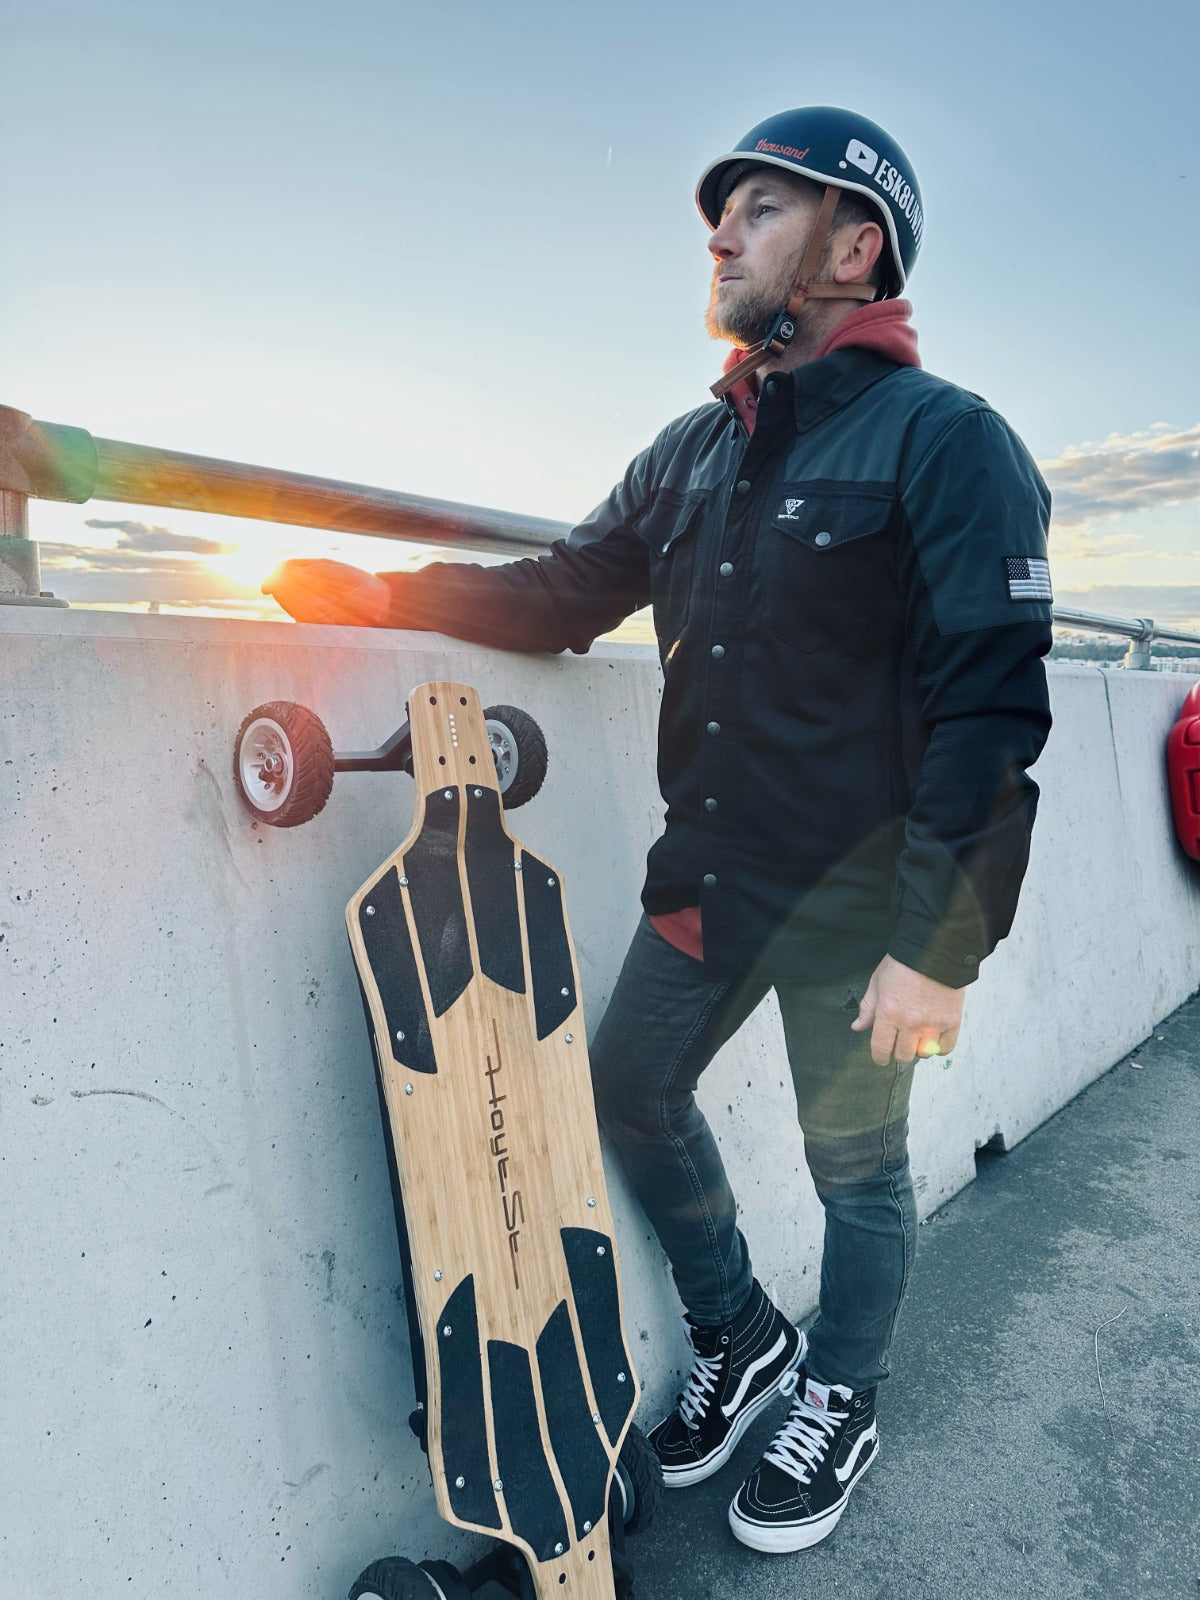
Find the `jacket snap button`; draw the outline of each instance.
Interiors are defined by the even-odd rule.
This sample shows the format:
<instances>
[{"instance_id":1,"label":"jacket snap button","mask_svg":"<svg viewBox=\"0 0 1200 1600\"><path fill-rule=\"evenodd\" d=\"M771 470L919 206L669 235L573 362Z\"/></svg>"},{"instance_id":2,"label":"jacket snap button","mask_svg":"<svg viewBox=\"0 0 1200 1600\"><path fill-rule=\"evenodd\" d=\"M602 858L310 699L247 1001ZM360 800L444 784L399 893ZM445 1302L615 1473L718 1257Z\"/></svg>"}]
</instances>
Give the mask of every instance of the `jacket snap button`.
<instances>
[{"instance_id":1,"label":"jacket snap button","mask_svg":"<svg viewBox=\"0 0 1200 1600\"><path fill-rule=\"evenodd\" d=\"M732 563L726 561L721 564L719 568L719 572L721 576L726 577L732 575L734 569Z\"/></svg>"},{"instance_id":2,"label":"jacket snap button","mask_svg":"<svg viewBox=\"0 0 1200 1600\"><path fill-rule=\"evenodd\" d=\"M965 955L962 960L962 964L967 967L978 966L978 957L974 955Z\"/></svg>"},{"instance_id":3,"label":"jacket snap button","mask_svg":"<svg viewBox=\"0 0 1200 1600\"><path fill-rule=\"evenodd\" d=\"M709 873L704 875L703 880L703 885L710 888L716 885L717 879L714 874Z\"/></svg>"},{"instance_id":4,"label":"jacket snap button","mask_svg":"<svg viewBox=\"0 0 1200 1600\"><path fill-rule=\"evenodd\" d=\"M776 392L778 385L776 379L772 378L767 380L763 386L763 393L768 396L772 395Z\"/></svg>"},{"instance_id":5,"label":"jacket snap button","mask_svg":"<svg viewBox=\"0 0 1200 1600\"><path fill-rule=\"evenodd\" d=\"M720 726L719 722L711 721L707 725L707 732L711 735L719 734L720 730Z\"/></svg>"},{"instance_id":6,"label":"jacket snap button","mask_svg":"<svg viewBox=\"0 0 1200 1600\"><path fill-rule=\"evenodd\" d=\"M726 655L725 647L719 644L715 644L711 650L711 656L715 659L720 660Z\"/></svg>"},{"instance_id":7,"label":"jacket snap button","mask_svg":"<svg viewBox=\"0 0 1200 1600\"><path fill-rule=\"evenodd\" d=\"M815 540L816 545L823 548L829 545L832 541L832 535L827 531L822 531L817 534Z\"/></svg>"},{"instance_id":8,"label":"jacket snap button","mask_svg":"<svg viewBox=\"0 0 1200 1600\"><path fill-rule=\"evenodd\" d=\"M749 493L751 488L751 484L749 480L744 479L738 481L736 485L736 492L743 496Z\"/></svg>"}]
</instances>

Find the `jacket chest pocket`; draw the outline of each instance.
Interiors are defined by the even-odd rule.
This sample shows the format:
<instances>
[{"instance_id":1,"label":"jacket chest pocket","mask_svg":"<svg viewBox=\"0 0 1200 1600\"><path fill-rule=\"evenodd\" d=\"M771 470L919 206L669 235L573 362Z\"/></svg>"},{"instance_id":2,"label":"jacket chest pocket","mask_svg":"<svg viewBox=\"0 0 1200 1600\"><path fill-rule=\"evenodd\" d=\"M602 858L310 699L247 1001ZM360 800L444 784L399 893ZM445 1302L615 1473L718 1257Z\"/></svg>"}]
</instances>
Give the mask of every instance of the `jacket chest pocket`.
<instances>
[{"instance_id":1,"label":"jacket chest pocket","mask_svg":"<svg viewBox=\"0 0 1200 1600\"><path fill-rule=\"evenodd\" d=\"M775 636L800 651L834 650L853 655L873 655L886 645L900 623L890 532L893 510L892 496L808 491L803 485L785 485L777 510L761 533L763 610L766 626Z\"/></svg>"},{"instance_id":2,"label":"jacket chest pocket","mask_svg":"<svg viewBox=\"0 0 1200 1600\"><path fill-rule=\"evenodd\" d=\"M696 549L706 491L674 491L665 489L660 491L637 525L637 530L647 544L649 551L653 612L661 653L667 651L682 632L688 618L695 569Z\"/></svg>"}]
</instances>

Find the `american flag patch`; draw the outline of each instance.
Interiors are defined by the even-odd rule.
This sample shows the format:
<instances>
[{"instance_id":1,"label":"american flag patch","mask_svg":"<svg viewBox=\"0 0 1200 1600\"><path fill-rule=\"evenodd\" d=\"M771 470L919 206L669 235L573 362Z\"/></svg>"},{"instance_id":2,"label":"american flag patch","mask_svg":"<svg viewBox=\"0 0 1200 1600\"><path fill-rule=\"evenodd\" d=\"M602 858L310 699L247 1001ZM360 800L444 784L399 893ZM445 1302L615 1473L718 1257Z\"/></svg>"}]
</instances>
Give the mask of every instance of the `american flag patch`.
<instances>
[{"instance_id":1,"label":"american flag patch","mask_svg":"<svg viewBox=\"0 0 1200 1600\"><path fill-rule=\"evenodd\" d=\"M1020 557L1005 557L1005 567L1010 599L1017 601L1053 601L1048 561L1042 558Z\"/></svg>"}]
</instances>

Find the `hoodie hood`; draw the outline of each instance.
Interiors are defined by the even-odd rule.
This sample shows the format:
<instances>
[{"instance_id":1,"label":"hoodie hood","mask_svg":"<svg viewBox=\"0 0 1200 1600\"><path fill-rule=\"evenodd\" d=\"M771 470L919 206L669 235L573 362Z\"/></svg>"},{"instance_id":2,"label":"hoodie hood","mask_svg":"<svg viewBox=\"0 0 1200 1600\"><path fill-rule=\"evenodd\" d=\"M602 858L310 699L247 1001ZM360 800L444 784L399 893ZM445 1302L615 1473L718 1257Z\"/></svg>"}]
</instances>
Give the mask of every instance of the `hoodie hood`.
<instances>
[{"instance_id":1,"label":"hoodie hood","mask_svg":"<svg viewBox=\"0 0 1200 1600\"><path fill-rule=\"evenodd\" d=\"M817 353L817 359L842 348L855 347L873 349L902 365L920 367L917 334L911 323L912 304L901 298L871 303L856 309L840 323Z\"/></svg>"},{"instance_id":2,"label":"hoodie hood","mask_svg":"<svg viewBox=\"0 0 1200 1600\"><path fill-rule=\"evenodd\" d=\"M853 347L872 349L901 365L920 367L917 334L911 323L912 305L905 299L888 299L857 308L841 321L813 359L819 359L838 350ZM753 432L757 406L758 374L752 374L730 390L727 398L734 404L748 432ZM747 352L735 347L730 350L723 364L723 371L728 372L744 358Z\"/></svg>"}]
</instances>

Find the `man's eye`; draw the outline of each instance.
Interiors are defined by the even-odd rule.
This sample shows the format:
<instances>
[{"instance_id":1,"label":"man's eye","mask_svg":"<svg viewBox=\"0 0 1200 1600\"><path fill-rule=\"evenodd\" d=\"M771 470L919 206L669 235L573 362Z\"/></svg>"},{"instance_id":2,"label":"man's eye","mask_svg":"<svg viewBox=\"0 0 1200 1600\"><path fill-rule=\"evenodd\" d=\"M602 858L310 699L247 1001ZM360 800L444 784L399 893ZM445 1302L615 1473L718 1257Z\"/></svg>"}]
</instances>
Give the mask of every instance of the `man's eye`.
<instances>
[{"instance_id":1,"label":"man's eye","mask_svg":"<svg viewBox=\"0 0 1200 1600\"><path fill-rule=\"evenodd\" d=\"M770 202L759 202L754 209L754 215L759 216L771 213L777 210L777 206Z\"/></svg>"}]
</instances>

